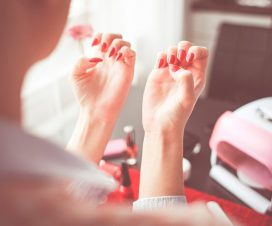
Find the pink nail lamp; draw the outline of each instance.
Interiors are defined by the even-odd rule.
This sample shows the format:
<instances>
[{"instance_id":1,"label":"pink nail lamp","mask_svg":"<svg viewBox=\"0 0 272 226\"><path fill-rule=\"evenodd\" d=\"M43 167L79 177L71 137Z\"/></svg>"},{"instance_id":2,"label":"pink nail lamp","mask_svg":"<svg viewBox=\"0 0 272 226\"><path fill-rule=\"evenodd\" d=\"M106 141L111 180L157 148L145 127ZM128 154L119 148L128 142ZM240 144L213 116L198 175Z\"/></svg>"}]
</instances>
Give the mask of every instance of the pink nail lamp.
<instances>
[{"instance_id":1,"label":"pink nail lamp","mask_svg":"<svg viewBox=\"0 0 272 226\"><path fill-rule=\"evenodd\" d=\"M252 114L253 117L256 117L256 122L258 116L256 111L253 112L252 102L249 108L249 104L246 109L248 114L244 118L242 114L238 113L226 112L218 119L214 128L210 141L210 146L213 152L215 152L216 156L232 168L241 172L253 181L256 182L264 188L272 191L272 134L271 130L258 125L258 123L247 119L248 115ZM272 121L267 121L267 125L272 127ZM258 110L256 103L254 110ZM259 122L263 124L263 121Z\"/></svg>"}]
</instances>

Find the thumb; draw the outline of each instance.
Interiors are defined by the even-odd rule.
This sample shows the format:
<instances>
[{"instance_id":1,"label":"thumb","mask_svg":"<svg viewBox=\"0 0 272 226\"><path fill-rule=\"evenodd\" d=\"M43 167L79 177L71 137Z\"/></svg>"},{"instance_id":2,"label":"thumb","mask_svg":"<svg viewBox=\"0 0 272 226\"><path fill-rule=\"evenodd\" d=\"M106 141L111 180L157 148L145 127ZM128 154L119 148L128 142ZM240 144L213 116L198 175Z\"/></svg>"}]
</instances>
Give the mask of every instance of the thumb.
<instances>
[{"instance_id":1,"label":"thumb","mask_svg":"<svg viewBox=\"0 0 272 226\"><path fill-rule=\"evenodd\" d=\"M175 72L172 72L172 75L175 81L178 83L180 88L179 89L180 95L181 95L186 98L190 98L194 97L194 82L192 74L190 71L180 68L180 69Z\"/></svg>"},{"instance_id":2,"label":"thumb","mask_svg":"<svg viewBox=\"0 0 272 226\"><path fill-rule=\"evenodd\" d=\"M86 73L87 70L92 68L96 66L99 63L103 61L103 59L99 58L87 58L83 57L85 58L80 58L76 64L73 72L73 77L76 77L81 75L85 73Z\"/></svg>"}]
</instances>

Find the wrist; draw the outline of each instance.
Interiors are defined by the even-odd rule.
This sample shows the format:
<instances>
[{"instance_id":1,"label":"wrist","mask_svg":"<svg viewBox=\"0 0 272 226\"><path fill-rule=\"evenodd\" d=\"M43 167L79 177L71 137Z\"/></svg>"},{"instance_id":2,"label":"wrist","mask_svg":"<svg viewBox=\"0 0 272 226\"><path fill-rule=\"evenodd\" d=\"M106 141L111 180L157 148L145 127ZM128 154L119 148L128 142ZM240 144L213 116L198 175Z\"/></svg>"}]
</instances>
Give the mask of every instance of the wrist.
<instances>
[{"instance_id":1,"label":"wrist","mask_svg":"<svg viewBox=\"0 0 272 226\"><path fill-rule=\"evenodd\" d=\"M145 134L143 147L142 160L141 170L140 193L140 198L146 197L176 195L183 195L183 173L182 169L183 149L183 131L177 132L178 131L168 132L148 132Z\"/></svg>"},{"instance_id":2,"label":"wrist","mask_svg":"<svg viewBox=\"0 0 272 226\"><path fill-rule=\"evenodd\" d=\"M98 110L95 110L91 111L85 108L80 108L79 117L79 121L84 121L91 125L92 124L98 124L103 125L108 127L112 127L112 125L114 125L117 119L113 114L111 115L110 116Z\"/></svg>"},{"instance_id":3,"label":"wrist","mask_svg":"<svg viewBox=\"0 0 272 226\"><path fill-rule=\"evenodd\" d=\"M72 136L67 146L68 149L77 154L82 155L88 159L98 164L104 153L105 148L111 136L114 126L114 122L110 121L105 118L98 116L94 114L89 114L85 111L80 110L80 112L78 120Z\"/></svg>"},{"instance_id":4,"label":"wrist","mask_svg":"<svg viewBox=\"0 0 272 226\"><path fill-rule=\"evenodd\" d=\"M155 131L149 132L145 132L144 141L144 146L147 147L147 153L150 152L155 152L158 154L164 154L172 156L176 156L177 155L181 156L183 151L183 140L184 132L183 130L179 130L177 131L170 131L172 132L166 131L159 131L153 132ZM152 147L156 147L157 148L152 148Z\"/></svg>"},{"instance_id":5,"label":"wrist","mask_svg":"<svg viewBox=\"0 0 272 226\"><path fill-rule=\"evenodd\" d=\"M152 134L155 135L159 135L165 138L165 139L171 136L176 136L181 135L185 132L184 131L186 124L187 121L185 120L180 120L183 122L175 123L167 123L156 120L155 122L150 123L145 123L144 126L144 130L146 135Z\"/></svg>"}]
</instances>

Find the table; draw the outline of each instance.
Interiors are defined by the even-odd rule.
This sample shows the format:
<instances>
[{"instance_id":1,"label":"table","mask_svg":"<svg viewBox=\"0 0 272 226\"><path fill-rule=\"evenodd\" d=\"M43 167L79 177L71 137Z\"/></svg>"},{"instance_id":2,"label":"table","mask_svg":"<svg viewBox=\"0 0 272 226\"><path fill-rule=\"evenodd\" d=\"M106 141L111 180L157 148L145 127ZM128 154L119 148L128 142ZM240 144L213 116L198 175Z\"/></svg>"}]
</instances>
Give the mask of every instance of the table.
<instances>
[{"instance_id":1,"label":"table","mask_svg":"<svg viewBox=\"0 0 272 226\"><path fill-rule=\"evenodd\" d=\"M213 126L214 124L221 114L228 110L232 111L240 107L236 104L219 100L209 99L199 99L189 120L187 125L186 130L198 136L200 140L201 146L201 152L190 159L192 166L192 171L190 179L185 183L185 185L196 189L216 196L222 198L244 205L241 201L230 193L224 188L218 184L209 177L210 163L210 155L211 153L209 145L209 139L211 135Z\"/></svg>"}]
</instances>

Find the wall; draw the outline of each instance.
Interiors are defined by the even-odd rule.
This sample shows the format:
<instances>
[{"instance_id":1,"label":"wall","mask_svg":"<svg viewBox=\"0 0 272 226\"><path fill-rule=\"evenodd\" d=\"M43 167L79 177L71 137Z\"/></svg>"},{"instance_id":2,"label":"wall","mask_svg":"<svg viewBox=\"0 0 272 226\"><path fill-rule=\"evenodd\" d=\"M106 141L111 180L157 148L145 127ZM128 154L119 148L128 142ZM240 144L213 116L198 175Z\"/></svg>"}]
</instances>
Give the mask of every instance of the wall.
<instances>
[{"instance_id":1,"label":"wall","mask_svg":"<svg viewBox=\"0 0 272 226\"><path fill-rule=\"evenodd\" d=\"M209 76L212 64L213 57L215 49L217 36L222 23L229 23L236 24L257 26L266 27L271 27L272 23L271 21L271 17L267 16L259 16L247 14L230 13L226 13L210 11L194 11L189 14L191 20L188 21L187 30L187 39L191 40L194 44L201 45L208 47L210 51L210 56L207 74L208 79L206 88L203 95L204 97L209 87L209 82L210 76Z\"/></svg>"},{"instance_id":2,"label":"wall","mask_svg":"<svg viewBox=\"0 0 272 226\"><path fill-rule=\"evenodd\" d=\"M137 61L135 73L135 78L131 92L113 133L114 138L123 136L122 127L131 123L136 129L137 141L141 148L143 136L141 117L141 107L143 90L147 76L154 66L157 52L162 50L166 51L167 47L175 44L184 37L185 25L184 20L186 9L186 1L174 0L110 0L74 0L66 29L74 24L83 23L91 23L96 31L107 32L122 33L125 39L129 40L132 44L133 48L137 51ZM69 84L68 79L76 60L81 56L76 42L74 41L64 32L63 36L60 41L55 51L46 59L38 63L29 70L22 94L24 118L24 126L30 132L46 138L65 146L70 136L77 118L78 108ZM85 47L88 56L88 49L90 45L90 40L85 41Z\"/></svg>"}]
</instances>

